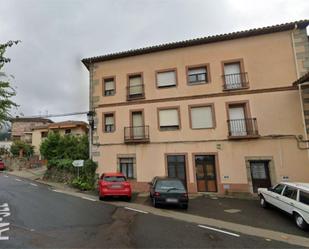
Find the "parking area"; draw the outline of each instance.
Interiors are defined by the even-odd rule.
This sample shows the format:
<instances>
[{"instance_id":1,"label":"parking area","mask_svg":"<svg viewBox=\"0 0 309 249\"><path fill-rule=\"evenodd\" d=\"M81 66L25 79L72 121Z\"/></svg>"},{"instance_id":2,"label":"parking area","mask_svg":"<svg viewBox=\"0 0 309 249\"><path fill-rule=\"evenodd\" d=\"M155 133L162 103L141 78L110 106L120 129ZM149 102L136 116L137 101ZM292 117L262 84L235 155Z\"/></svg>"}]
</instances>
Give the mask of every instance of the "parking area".
<instances>
[{"instance_id":1,"label":"parking area","mask_svg":"<svg viewBox=\"0 0 309 249\"><path fill-rule=\"evenodd\" d=\"M222 197L200 196L190 200L188 210L184 210L176 207L163 207L174 211L183 212L214 219L223 220L229 222L267 229L275 231L307 237L309 236L309 231L302 231L296 226L292 217L273 207L265 209L261 208L258 200L245 199ZM150 197L143 197L139 196L133 199L134 202L146 205L151 205Z\"/></svg>"}]
</instances>

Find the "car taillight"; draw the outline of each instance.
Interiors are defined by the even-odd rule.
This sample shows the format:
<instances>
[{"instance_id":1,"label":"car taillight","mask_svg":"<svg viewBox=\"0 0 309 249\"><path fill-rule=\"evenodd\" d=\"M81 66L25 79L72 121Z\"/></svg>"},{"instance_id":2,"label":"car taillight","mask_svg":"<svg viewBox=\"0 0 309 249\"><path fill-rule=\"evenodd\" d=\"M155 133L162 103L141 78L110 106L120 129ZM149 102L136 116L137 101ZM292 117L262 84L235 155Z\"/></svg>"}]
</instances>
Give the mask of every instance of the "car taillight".
<instances>
[{"instance_id":1,"label":"car taillight","mask_svg":"<svg viewBox=\"0 0 309 249\"><path fill-rule=\"evenodd\" d=\"M102 181L100 183L101 188L102 187L107 187L108 184Z\"/></svg>"},{"instance_id":2,"label":"car taillight","mask_svg":"<svg viewBox=\"0 0 309 249\"><path fill-rule=\"evenodd\" d=\"M130 183L126 182L124 182L123 185L125 187L130 187Z\"/></svg>"},{"instance_id":3,"label":"car taillight","mask_svg":"<svg viewBox=\"0 0 309 249\"><path fill-rule=\"evenodd\" d=\"M154 195L155 196L160 196L160 193L159 192L155 192Z\"/></svg>"}]
</instances>

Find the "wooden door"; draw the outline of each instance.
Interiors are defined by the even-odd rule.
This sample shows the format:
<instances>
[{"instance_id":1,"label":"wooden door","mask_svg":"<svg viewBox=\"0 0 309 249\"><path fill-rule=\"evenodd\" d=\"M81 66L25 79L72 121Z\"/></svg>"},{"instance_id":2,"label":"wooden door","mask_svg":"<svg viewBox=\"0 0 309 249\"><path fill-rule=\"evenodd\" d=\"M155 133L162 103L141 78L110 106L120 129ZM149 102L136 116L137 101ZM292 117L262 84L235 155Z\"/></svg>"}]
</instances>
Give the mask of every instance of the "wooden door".
<instances>
[{"instance_id":1,"label":"wooden door","mask_svg":"<svg viewBox=\"0 0 309 249\"><path fill-rule=\"evenodd\" d=\"M197 184L197 188L199 192L217 192L216 168L215 165L215 156L213 155L196 155L195 158L196 178Z\"/></svg>"}]
</instances>

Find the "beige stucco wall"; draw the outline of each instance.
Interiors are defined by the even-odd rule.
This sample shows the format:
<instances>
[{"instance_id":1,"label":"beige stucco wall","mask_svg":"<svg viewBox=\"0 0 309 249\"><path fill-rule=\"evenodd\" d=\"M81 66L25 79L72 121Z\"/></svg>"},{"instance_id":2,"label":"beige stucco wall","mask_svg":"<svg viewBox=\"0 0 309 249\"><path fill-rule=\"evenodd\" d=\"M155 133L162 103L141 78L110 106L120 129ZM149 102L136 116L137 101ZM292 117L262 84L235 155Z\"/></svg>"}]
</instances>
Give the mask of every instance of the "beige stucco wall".
<instances>
[{"instance_id":1,"label":"beige stucco wall","mask_svg":"<svg viewBox=\"0 0 309 249\"><path fill-rule=\"evenodd\" d=\"M166 176L165 153L182 153L186 154L187 160L187 178L189 190L193 192L196 191L196 187L195 170L193 162L193 153L217 153L218 163L217 173L220 177L218 184L222 193L224 184L230 184L233 191L249 191L248 181L248 177L246 169L246 158L255 157L259 157L260 159L273 158L273 163L275 167L275 176L276 180L273 184L283 180L283 176L288 176L290 181L309 182L309 166L307 152L299 150L295 139L261 139L257 140L252 140L233 142L226 141L216 142L178 143L154 144L146 144L134 146L118 145L100 147L103 156L98 158L98 173L117 171L117 154L135 154L136 158L136 176L138 182L148 182L155 176ZM221 149L217 149L217 144L221 144Z\"/></svg>"},{"instance_id":2,"label":"beige stucco wall","mask_svg":"<svg viewBox=\"0 0 309 249\"><path fill-rule=\"evenodd\" d=\"M231 184L234 191L250 191L250 181L246 168L246 161L251 158L270 159L274 172L271 172L273 184L282 180L282 176L288 176L290 181L309 181L309 165L308 152L298 148L295 137L304 134L300 101L297 90L291 88L293 81L297 79L296 66L291 31L278 33L172 50L113 60L95 64L95 69L92 76L93 90L92 94L94 106L96 111L97 128L94 134L94 141L102 145L94 147L94 160L99 162L98 173L117 170L117 154L136 154L136 176L138 182L147 182L155 175L165 175L165 153L187 153L187 174L190 191L196 191L195 176L195 171L192 160L192 153L216 153L218 163L217 167L219 191L223 191L223 184ZM248 101L250 109L251 117L257 118L258 129L261 137L257 139L232 141L228 140L227 111L226 103L234 101ZM222 70L222 60L242 59L249 78L249 89L241 94L222 95ZM150 125L150 144L124 145L124 127L130 126L130 110L144 110L145 125ZM216 124L215 129L190 130L189 110L187 106L195 104L210 104L214 105ZM180 107L181 129L177 131L159 131L158 124L157 108L175 106ZM145 101L135 102L126 102L127 73L142 72L145 86ZM202 85L188 86L186 80L186 66L201 64L210 63L210 73L211 83ZM156 88L155 71L168 68L177 68L178 83L177 87L161 89ZM102 97L102 77L116 76L116 96ZM103 123L102 117L104 112L115 112L116 124L116 131L112 133L102 133ZM203 94L214 94L205 97L181 100L173 99L178 97L202 95ZM271 88L282 88L266 92L252 92L258 89L269 89ZM160 100L160 101L147 102L147 100Z\"/></svg>"},{"instance_id":3,"label":"beige stucco wall","mask_svg":"<svg viewBox=\"0 0 309 249\"><path fill-rule=\"evenodd\" d=\"M126 101L127 73L143 72L146 96L147 99L163 98L222 92L223 78L222 80L223 71L221 62L227 60L242 58L244 62L244 69L248 73L250 89L257 89L290 85L297 78L294 54L292 46L291 31L233 40L165 51L113 60L95 64L96 68L93 77L93 86L94 96L96 100L95 106L106 103L116 103ZM210 63L210 74L211 80L210 84L192 86L188 86L186 82L186 66L191 65L203 64ZM157 89L155 79L155 71L168 68L177 68L178 80L178 86L164 89ZM116 76L116 93L114 96L102 97L102 78L108 76Z\"/></svg>"}]
</instances>

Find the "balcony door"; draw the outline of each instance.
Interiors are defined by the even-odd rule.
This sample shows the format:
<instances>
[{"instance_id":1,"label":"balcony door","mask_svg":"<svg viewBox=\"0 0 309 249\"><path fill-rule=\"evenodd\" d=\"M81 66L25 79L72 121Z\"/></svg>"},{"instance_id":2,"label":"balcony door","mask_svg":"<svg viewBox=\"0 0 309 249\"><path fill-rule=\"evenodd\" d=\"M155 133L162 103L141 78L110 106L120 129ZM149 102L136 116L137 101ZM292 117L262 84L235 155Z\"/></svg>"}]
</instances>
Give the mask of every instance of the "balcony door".
<instances>
[{"instance_id":1,"label":"balcony door","mask_svg":"<svg viewBox=\"0 0 309 249\"><path fill-rule=\"evenodd\" d=\"M232 63L224 64L224 72L226 89L237 89L242 87L241 73L241 69L239 61L238 63Z\"/></svg>"},{"instance_id":2,"label":"balcony door","mask_svg":"<svg viewBox=\"0 0 309 249\"><path fill-rule=\"evenodd\" d=\"M131 113L132 117L131 118L132 134L131 134L133 139L143 139L145 135L145 128L144 123L143 112L141 111L135 111Z\"/></svg>"},{"instance_id":3,"label":"balcony door","mask_svg":"<svg viewBox=\"0 0 309 249\"><path fill-rule=\"evenodd\" d=\"M229 121L230 129L230 135L233 136L246 136L247 134L246 119L245 110L245 106L243 105L238 105L236 106L230 106L229 109L229 117L230 123Z\"/></svg>"}]
</instances>

